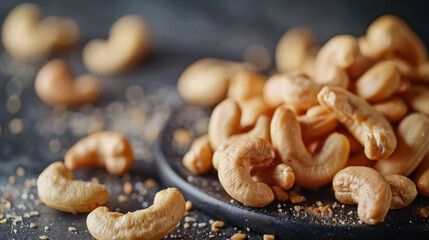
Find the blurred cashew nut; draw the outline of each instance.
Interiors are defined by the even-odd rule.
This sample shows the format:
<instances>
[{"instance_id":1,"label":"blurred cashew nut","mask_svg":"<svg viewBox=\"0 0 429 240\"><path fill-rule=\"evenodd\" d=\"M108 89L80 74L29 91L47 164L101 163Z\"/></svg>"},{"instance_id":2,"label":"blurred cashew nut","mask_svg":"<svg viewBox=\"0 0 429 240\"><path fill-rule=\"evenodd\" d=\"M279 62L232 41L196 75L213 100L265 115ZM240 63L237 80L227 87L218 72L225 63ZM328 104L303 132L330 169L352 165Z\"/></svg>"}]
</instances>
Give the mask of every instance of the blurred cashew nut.
<instances>
[{"instance_id":1,"label":"blurred cashew nut","mask_svg":"<svg viewBox=\"0 0 429 240\"><path fill-rule=\"evenodd\" d=\"M195 174L202 174L206 173L211 170L212 164L212 160L213 152L211 148L209 140L208 135L204 135L194 140L188 152L184 155L183 160L183 165L190 171Z\"/></svg>"},{"instance_id":2,"label":"blurred cashew nut","mask_svg":"<svg viewBox=\"0 0 429 240\"><path fill-rule=\"evenodd\" d=\"M401 175L389 175L385 177L386 179L389 183L391 188L392 196L392 201L390 207L390 209L398 209L407 207L416 197L418 193L416 187L416 186L413 181L406 177Z\"/></svg>"},{"instance_id":3,"label":"blurred cashew nut","mask_svg":"<svg viewBox=\"0 0 429 240\"><path fill-rule=\"evenodd\" d=\"M227 97L239 102L245 100L254 98L258 96L262 96L264 85L266 81L266 77L262 75L254 73L247 71L243 71L236 74L231 78L228 89Z\"/></svg>"},{"instance_id":4,"label":"blurred cashew nut","mask_svg":"<svg viewBox=\"0 0 429 240\"><path fill-rule=\"evenodd\" d=\"M427 154L422 161L416 171L414 175L413 181L414 181L420 194L425 196L429 196L429 154Z\"/></svg>"},{"instance_id":5,"label":"blurred cashew nut","mask_svg":"<svg viewBox=\"0 0 429 240\"><path fill-rule=\"evenodd\" d=\"M374 104L373 105L373 106L376 110L384 115L391 123L395 123L400 121L408 112L408 107L406 103L402 98L398 97L394 97L383 101L378 102Z\"/></svg>"}]
</instances>

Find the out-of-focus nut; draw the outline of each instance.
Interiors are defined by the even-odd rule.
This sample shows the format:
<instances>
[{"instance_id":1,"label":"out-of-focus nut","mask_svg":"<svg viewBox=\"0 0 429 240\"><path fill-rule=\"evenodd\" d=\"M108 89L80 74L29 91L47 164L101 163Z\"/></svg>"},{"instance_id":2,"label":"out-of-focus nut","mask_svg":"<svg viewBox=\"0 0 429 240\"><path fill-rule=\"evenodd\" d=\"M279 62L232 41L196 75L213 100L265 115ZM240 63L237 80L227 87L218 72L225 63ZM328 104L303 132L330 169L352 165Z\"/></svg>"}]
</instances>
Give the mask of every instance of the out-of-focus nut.
<instances>
[{"instance_id":1,"label":"out-of-focus nut","mask_svg":"<svg viewBox=\"0 0 429 240\"><path fill-rule=\"evenodd\" d=\"M263 182L271 186L278 186L288 191L293 185L295 181L295 176L291 167L286 164L282 163L276 165L264 168L258 169L260 168L255 168L251 173L253 180L257 182Z\"/></svg>"},{"instance_id":2,"label":"out-of-focus nut","mask_svg":"<svg viewBox=\"0 0 429 240\"><path fill-rule=\"evenodd\" d=\"M258 96L247 100L238 102L239 105L241 110L241 117L240 122L241 128L249 127L254 125L258 118L260 116L264 114L269 114L272 110L266 102L262 96Z\"/></svg>"},{"instance_id":3,"label":"out-of-focus nut","mask_svg":"<svg viewBox=\"0 0 429 240\"><path fill-rule=\"evenodd\" d=\"M232 77L230 81L228 90L227 97L239 102L245 100L253 98L258 96L262 96L264 85L266 81L266 77L252 72L243 71L238 73Z\"/></svg>"},{"instance_id":4,"label":"out-of-focus nut","mask_svg":"<svg viewBox=\"0 0 429 240\"><path fill-rule=\"evenodd\" d=\"M427 154L424 158L422 162L421 162L414 175L413 181L414 181L420 194L425 196L429 196L429 154Z\"/></svg>"},{"instance_id":5,"label":"out-of-focus nut","mask_svg":"<svg viewBox=\"0 0 429 240\"><path fill-rule=\"evenodd\" d=\"M373 106L376 110L384 115L390 122L395 123L400 121L408 112L408 107L404 100L402 98L398 97L394 97L387 100L375 103Z\"/></svg>"},{"instance_id":6,"label":"out-of-focus nut","mask_svg":"<svg viewBox=\"0 0 429 240\"><path fill-rule=\"evenodd\" d=\"M211 148L209 140L208 135L204 135L194 140L191 147L188 152L184 155L183 160L183 165L190 171L195 174L202 174L206 173L211 170L212 162L212 158L213 152Z\"/></svg>"},{"instance_id":7,"label":"out-of-focus nut","mask_svg":"<svg viewBox=\"0 0 429 240\"><path fill-rule=\"evenodd\" d=\"M404 93L403 96L411 108L415 111L426 114L428 117L429 115L429 87L422 85L415 84L411 86L409 90Z\"/></svg>"},{"instance_id":8,"label":"out-of-focus nut","mask_svg":"<svg viewBox=\"0 0 429 240\"><path fill-rule=\"evenodd\" d=\"M280 105L284 102L283 99L283 95L285 94L283 90L284 89L286 84L284 83L283 76L279 74L275 74L277 75L274 75L269 78L264 86L263 92L263 96L265 100L266 103L271 107L276 107Z\"/></svg>"},{"instance_id":9,"label":"out-of-focus nut","mask_svg":"<svg viewBox=\"0 0 429 240\"><path fill-rule=\"evenodd\" d=\"M305 115L298 116L298 120L300 124L302 132L302 137L305 143L311 142L327 135L333 132L338 126L338 122L334 114L330 112L325 108L319 105L314 106L308 109Z\"/></svg>"},{"instance_id":10,"label":"out-of-focus nut","mask_svg":"<svg viewBox=\"0 0 429 240\"><path fill-rule=\"evenodd\" d=\"M254 126L250 131L238 134L233 135L227 139L226 144L230 144L234 142L234 141L238 141L247 138L261 138L270 142L271 141L270 132L270 126L271 118L265 115L261 115L257 120Z\"/></svg>"},{"instance_id":11,"label":"out-of-focus nut","mask_svg":"<svg viewBox=\"0 0 429 240\"><path fill-rule=\"evenodd\" d=\"M392 201L390 207L390 209L397 209L404 208L410 204L416 197L418 193L416 187L416 186L413 181L406 177L401 175L387 175L386 178L390 185L392 194Z\"/></svg>"}]
</instances>

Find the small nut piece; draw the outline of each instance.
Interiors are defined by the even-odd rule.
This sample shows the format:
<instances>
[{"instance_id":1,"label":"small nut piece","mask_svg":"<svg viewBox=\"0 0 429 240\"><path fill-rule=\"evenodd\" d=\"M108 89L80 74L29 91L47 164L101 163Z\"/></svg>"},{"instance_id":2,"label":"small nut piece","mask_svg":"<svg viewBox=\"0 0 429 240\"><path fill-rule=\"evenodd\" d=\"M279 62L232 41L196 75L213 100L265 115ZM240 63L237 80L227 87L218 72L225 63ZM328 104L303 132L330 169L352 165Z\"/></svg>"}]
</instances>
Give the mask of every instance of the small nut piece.
<instances>
[{"instance_id":1,"label":"small nut piece","mask_svg":"<svg viewBox=\"0 0 429 240\"><path fill-rule=\"evenodd\" d=\"M410 204L416 197L418 193L416 187L416 186L413 181L406 177L401 175L387 175L386 178L390 185L392 194L392 201L390 207L390 209L397 209L404 208Z\"/></svg>"},{"instance_id":2,"label":"small nut piece","mask_svg":"<svg viewBox=\"0 0 429 240\"><path fill-rule=\"evenodd\" d=\"M125 173L131 166L134 161L134 157L132 148L128 140L119 133L105 131L95 133L84 138L78 142L71 148L67 152L65 155L65 164L70 169L77 169L84 168L89 166L106 168L109 173L117 175Z\"/></svg>"},{"instance_id":3,"label":"small nut piece","mask_svg":"<svg viewBox=\"0 0 429 240\"><path fill-rule=\"evenodd\" d=\"M326 86L318 94L319 103L326 108L331 109L338 119L349 131L365 148L365 153L368 158L374 160L384 159L390 156L395 151L397 144L397 140L391 125L383 115L377 111L363 99L351 93L344 89L337 87L330 87Z\"/></svg>"},{"instance_id":4,"label":"small nut piece","mask_svg":"<svg viewBox=\"0 0 429 240\"><path fill-rule=\"evenodd\" d=\"M208 135L204 135L194 140L189 151L184 155L183 160L183 165L190 171L195 174L202 174L206 173L211 170L212 164L212 160L213 152L211 148L209 140Z\"/></svg>"},{"instance_id":5,"label":"small nut piece","mask_svg":"<svg viewBox=\"0 0 429 240\"><path fill-rule=\"evenodd\" d=\"M383 101L375 103L373 106L376 110L384 115L390 122L395 123L400 121L408 112L408 107L404 100L399 97L395 97L390 99Z\"/></svg>"},{"instance_id":6,"label":"small nut piece","mask_svg":"<svg viewBox=\"0 0 429 240\"><path fill-rule=\"evenodd\" d=\"M270 166L274 159L275 155L274 151L270 143L263 139L255 138L235 142L225 149L219 162L218 171L219 180L224 189L231 197L244 204L254 207L263 207L270 203L274 200L274 194L270 187L266 183L253 181L251 174L252 168L262 168Z\"/></svg>"},{"instance_id":7,"label":"small nut piece","mask_svg":"<svg viewBox=\"0 0 429 240\"><path fill-rule=\"evenodd\" d=\"M414 179L413 180L417 186L417 188L420 194L425 196L429 196L429 154L427 154L417 169L414 175Z\"/></svg>"},{"instance_id":8,"label":"small nut piece","mask_svg":"<svg viewBox=\"0 0 429 240\"><path fill-rule=\"evenodd\" d=\"M53 51L69 47L77 43L80 37L80 31L78 26L74 20L66 18L50 17L44 19L40 21L41 13L40 9L37 5L30 3L25 3L13 8L4 21L2 31L2 40L6 50L16 59L32 61L41 59L49 56Z\"/></svg>"},{"instance_id":9,"label":"small nut piece","mask_svg":"<svg viewBox=\"0 0 429 240\"><path fill-rule=\"evenodd\" d=\"M373 167L385 176L393 174L400 174L408 177L418 166L429 151L429 118L422 114L416 113L412 113L405 117L400 123L396 131L396 135L398 139L398 146L394 153L389 157L378 161Z\"/></svg>"},{"instance_id":10,"label":"small nut piece","mask_svg":"<svg viewBox=\"0 0 429 240\"><path fill-rule=\"evenodd\" d=\"M169 188L158 192L155 196L153 205L148 208L125 214L114 212L109 212L108 207L100 207L91 212L88 216L86 221L88 229L92 236L99 240L121 239L138 240L136 239L158 240L171 233L178 225L185 212L185 199L178 189L174 188Z\"/></svg>"},{"instance_id":11,"label":"small nut piece","mask_svg":"<svg viewBox=\"0 0 429 240\"><path fill-rule=\"evenodd\" d=\"M95 102L99 98L100 92L100 87L97 79L89 74L81 76L75 79L73 75L64 61L60 59L54 59L43 66L38 73L35 80L35 90L40 99L47 104L52 105L63 105L72 107L76 107Z\"/></svg>"},{"instance_id":12,"label":"small nut piece","mask_svg":"<svg viewBox=\"0 0 429 240\"><path fill-rule=\"evenodd\" d=\"M150 42L149 31L145 21L140 16L134 15L127 15L118 19L111 27L108 40L95 39L88 43L83 50L83 61L85 65L90 71L98 74L109 75L121 72L133 66L146 55L149 49Z\"/></svg>"},{"instance_id":13,"label":"small nut piece","mask_svg":"<svg viewBox=\"0 0 429 240\"><path fill-rule=\"evenodd\" d=\"M374 225L382 221L387 214L392 200L391 188L388 182L382 175L372 168L366 167L347 167L336 174L332 183L336 199L341 202L347 204L358 204L358 217L366 224Z\"/></svg>"},{"instance_id":14,"label":"small nut piece","mask_svg":"<svg viewBox=\"0 0 429 240\"><path fill-rule=\"evenodd\" d=\"M295 181L295 176L291 167L286 164L281 163L276 165L264 168L259 169L255 168L251 173L253 180L257 182L263 182L271 186L277 186L283 189L288 190L292 187Z\"/></svg>"},{"instance_id":15,"label":"small nut piece","mask_svg":"<svg viewBox=\"0 0 429 240\"><path fill-rule=\"evenodd\" d=\"M54 162L43 171L39 176L37 180L37 186L39 198L48 206L62 211L75 213L84 212L89 212L96 208L105 204L109 198L109 194L107 190L104 186L97 183L86 182L74 180L73 172L66 167L62 162Z\"/></svg>"}]
</instances>

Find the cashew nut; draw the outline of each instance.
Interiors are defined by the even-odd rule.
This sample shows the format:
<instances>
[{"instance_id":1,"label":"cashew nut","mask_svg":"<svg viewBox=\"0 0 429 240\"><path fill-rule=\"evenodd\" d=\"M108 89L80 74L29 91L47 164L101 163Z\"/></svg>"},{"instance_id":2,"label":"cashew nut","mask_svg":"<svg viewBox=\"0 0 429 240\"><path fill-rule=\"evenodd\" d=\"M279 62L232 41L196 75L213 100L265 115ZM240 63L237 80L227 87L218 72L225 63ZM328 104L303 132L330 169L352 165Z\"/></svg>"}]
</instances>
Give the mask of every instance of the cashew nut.
<instances>
[{"instance_id":1,"label":"cashew nut","mask_svg":"<svg viewBox=\"0 0 429 240\"><path fill-rule=\"evenodd\" d=\"M319 103L323 106L332 110L339 120L360 143L365 146L365 153L368 158L374 160L384 159L391 155L395 150L397 143L396 137L391 125L386 118L363 99L351 93L344 89L337 87L330 87L326 86L318 94Z\"/></svg>"},{"instance_id":2,"label":"cashew nut","mask_svg":"<svg viewBox=\"0 0 429 240\"><path fill-rule=\"evenodd\" d=\"M109 173L117 175L124 173L129 169L134 161L134 157L132 147L126 138L119 133L106 131L95 133L84 138L78 142L65 153L65 164L70 169L77 169L84 168L89 166L106 168Z\"/></svg>"},{"instance_id":3,"label":"cashew nut","mask_svg":"<svg viewBox=\"0 0 429 240\"><path fill-rule=\"evenodd\" d=\"M252 179L257 182L262 182L267 184L271 186L278 186L285 190L289 190L293 185L295 181L295 176L291 167L286 164L281 163L276 165L264 168L259 169L255 167L255 170L251 172Z\"/></svg>"},{"instance_id":4,"label":"cashew nut","mask_svg":"<svg viewBox=\"0 0 429 240\"><path fill-rule=\"evenodd\" d=\"M99 98L100 92L100 87L97 78L94 77L88 74L75 78L64 61L59 59L54 59L43 66L38 73L35 79L35 83L34 84L36 93L43 102L50 105L63 105L72 107L76 107L95 102Z\"/></svg>"},{"instance_id":5,"label":"cashew nut","mask_svg":"<svg viewBox=\"0 0 429 240\"><path fill-rule=\"evenodd\" d=\"M269 115L271 109L265 101L263 97L262 96L258 96L247 100L238 102L239 105L241 110L241 117L240 122L241 128L250 127L248 126L253 126L260 115L267 114Z\"/></svg>"},{"instance_id":6,"label":"cashew nut","mask_svg":"<svg viewBox=\"0 0 429 240\"><path fill-rule=\"evenodd\" d=\"M213 152L210 146L208 135L204 135L194 140L190 149L183 157L183 165L190 171L195 174L202 174L206 173L211 170L212 164L212 160Z\"/></svg>"},{"instance_id":7,"label":"cashew nut","mask_svg":"<svg viewBox=\"0 0 429 240\"><path fill-rule=\"evenodd\" d=\"M252 66L246 63L242 63L210 58L204 58L193 63L185 69L179 78L177 87L180 95L187 101L194 104L206 106L213 106L225 99L228 89L230 79L238 73L240 72L252 70Z\"/></svg>"},{"instance_id":8,"label":"cashew nut","mask_svg":"<svg viewBox=\"0 0 429 240\"><path fill-rule=\"evenodd\" d=\"M373 106L376 110L384 115L390 122L395 123L400 121L408 112L408 107L404 100L402 98L398 97L393 97L393 98L380 102L374 104Z\"/></svg>"},{"instance_id":9,"label":"cashew nut","mask_svg":"<svg viewBox=\"0 0 429 240\"><path fill-rule=\"evenodd\" d=\"M389 175L385 177L386 179L389 183L391 188L392 196L392 201L390 207L390 209L397 209L404 208L410 204L416 197L418 193L416 187L416 186L413 181L406 177L401 175Z\"/></svg>"},{"instance_id":10,"label":"cashew nut","mask_svg":"<svg viewBox=\"0 0 429 240\"><path fill-rule=\"evenodd\" d=\"M263 91L264 85L266 81L266 77L252 72L243 71L238 73L231 78L227 94L227 97L239 102L244 100L251 99L258 96L261 96Z\"/></svg>"},{"instance_id":11,"label":"cashew nut","mask_svg":"<svg viewBox=\"0 0 429 240\"><path fill-rule=\"evenodd\" d=\"M6 50L15 58L19 59L32 61L48 57L53 51L69 47L75 44L80 37L80 31L78 26L73 19L53 17L46 18L40 21L41 13L40 9L37 5L30 3L25 3L14 8L8 15L3 23L2 34L2 40Z\"/></svg>"},{"instance_id":12,"label":"cashew nut","mask_svg":"<svg viewBox=\"0 0 429 240\"><path fill-rule=\"evenodd\" d=\"M307 110L306 114L297 117L301 127L303 140L307 143L313 140L317 140L317 139L325 136L334 131L338 126L338 122L334 114L328 111L323 106L317 105Z\"/></svg>"},{"instance_id":13,"label":"cashew nut","mask_svg":"<svg viewBox=\"0 0 429 240\"><path fill-rule=\"evenodd\" d=\"M385 178L378 172L372 168L359 166L351 166L353 167L348 167L338 172L335 176L332 183L336 199L341 202L347 204L358 204L358 215L360 220L367 224L374 225L384 220L384 219L388 212L392 199L391 187Z\"/></svg>"},{"instance_id":14,"label":"cashew nut","mask_svg":"<svg viewBox=\"0 0 429 240\"><path fill-rule=\"evenodd\" d=\"M415 80L416 80L423 83L429 83L429 62L425 62L419 65L414 73L414 76Z\"/></svg>"},{"instance_id":15,"label":"cashew nut","mask_svg":"<svg viewBox=\"0 0 429 240\"><path fill-rule=\"evenodd\" d=\"M420 194L425 196L429 196L429 154L427 154L422 161L416 171L413 179L415 183Z\"/></svg>"},{"instance_id":16,"label":"cashew nut","mask_svg":"<svg viewBox=\"0 0 429 240\"><path fill-rule=\"evenodd\" d=\"M91 212L86 219L88 229L92 236L99 240L122 239L137 240L141 239L150 240L156 240L161 239L171 233L178 225L185 212L185 199L178 189L174 188L169 188L158 192L155 196L153 205L148 208L125 214L114 212L109 212L108 207L100 207Z\"/></svg>"},{"instance_id":17,"label":"cashew nut","mask_svg":"<svg viewBox=\"0 0 429 240\"><path fill-rule=\"evenodd\" d=\"M149 31L145 21L140 16L134 15L127 15L118 19L111 27L108 40L96 39L89 42L83 49L83 60L86 67L92 72L105 75L115 74L123 71L133 66L146 55L149 49L150 42Z\"/></svg>"},{"instance_id":18,"label":"cashew nut","mask_svg":"<svg viewBox=\"0 0 429 240\"><path fill-rule=\"evenodd\" d=\"M415 84L411 86L409 90L404 93L403 95L405 99L411 108L415 111L426 114L428 117L429 115L429 87L422 85Z\"/></svg>"},{"instance_id":19,"label":"cashew nut","mask_svg":"<svg viewBox=\"0 0 429 240\"><path fill-rule=\"evenodd\" d=\"M292 167L296 178L295 183L304 187L317 187L329 183L337 172L346 166L349 154L349 142L345 136L337 133L333 133L329 135L320 150L312 156L307 150L302 139L300 126L293 112L283 106L279 106L275 112L271 124L271 133L272 143L279 160Z\"/></svg>"},{"instance_id":20,"label":"cashew nut","mask_svg":"<svg viewBox=\"0 0 429 240\"><path fill-rule=\"evenodd\" d=\"M410 175L418 166L429 151L429 118L428 118L422 114L417 113L413 113L408 115L400 122L396 131L396 135L398 139L398 146L394 153L389 157L378 161L374 166L374 168L384 175L399 174L406 176Z\"/></svg>"},{"instance_id":21,"label":"cashew nut","mask_svg":"<svg viewBox=\"0 0 429 240\"><path fill-rule=\"evenodd\" d=\"M77 213L82 212L89 212L98 207L103 205L108 201L109 195L108 191L104 186L97 183L86 182L74 180L74 173L66 167L63 162L54 162L45 169L39 176L37 180L37 184L38 194L41 200L48 206L57 209L61 211Z\"/></svg>"},{"instance_id":22,"label":"cashew nut","mask_svg":"<svg viewBox=\"0 0 429 240\"><path fill-rule=\"evenodd\" d=\"M274 151L270 143L262 139L255 138L236 142L235 142L228 147L222 155L218 168L218 174L220 182L224 189L231 197L244 204L254 207L263 207L270 203L274 200L274 194L269 185L265 183L253 181L251 174L252 168L261 168L270 166L274 159L275 155Z\"/></svg>"},{"instance_id":23,"label":"cashew nut","mask_svg":"<svg viewBox=\"0 0 429 240\"><path fill-rule=\"evenodd\" d=\"M356 91L357 95L369 101L376 102L387 99L391 96L397 91L400 86L401 78L401 74L398 68L391 62L388 61L384 62L380 62L375 65L367 71L357 80L356 85Z\"/></svg>"}]
</instances>

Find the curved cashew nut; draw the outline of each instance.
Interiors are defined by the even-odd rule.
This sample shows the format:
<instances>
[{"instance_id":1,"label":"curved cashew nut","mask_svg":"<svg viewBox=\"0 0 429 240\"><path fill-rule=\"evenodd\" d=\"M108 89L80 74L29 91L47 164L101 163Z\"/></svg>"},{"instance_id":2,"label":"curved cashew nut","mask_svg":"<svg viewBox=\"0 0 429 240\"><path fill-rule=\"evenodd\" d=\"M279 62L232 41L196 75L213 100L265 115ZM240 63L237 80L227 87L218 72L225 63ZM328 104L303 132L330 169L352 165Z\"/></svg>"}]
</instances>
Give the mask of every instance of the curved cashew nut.
<instances>
[{"instance_id":1,"label":"curved cashew nut","mask_svg":"<svg viewBox=\"0 0 429 240\"><path fill-rule=\"evenodd\" d=\"M233 76L230 81L227 94L227 97L232 99L236 101L241 101L254 98L254 97L261 96L266 81L266 77L262 75L246 71L242 71Z\"/></svg>"},{"instance_id":2,"label":"curved cashew nut","mask_svg":"<svg viewBox=\"0 0 429 240\"><path fill-rule=\"evenodd\" d=\"M202 174L206 173L211 170L212 164L212 160L213 152L211 148L209 140L208 135L204 135L194 140L188 152L184 155L183 160L183 165L190 171L195 174Z\"/></svg>"},{"instance_id":3,"label":"curved cashew nut","mask_svg":"<svg viewBox=\"0 0 429 240\"><path fill-rule=\"evenodd\" d=\"M295 176L291 167L286 164L281 163L276 165L260 169L256 169L251 172L252 179L257 182L262 182L267 184L271 186L277 186L283 189L288 190L292 187L295 181Z\"/></svg>"},{"instance_id":4,"label":"curved cashew nut","mask_svg":"<svg viewBox=\"0 0 429 240\"><path fill-rule=\"evenodd\" d=\"M338 122L334 114L328 111L323 106L317 105L307 110L306 114L297 117L301 127L303 141L307 143L327 135L335 130L338 126Z\"/></svg>"},{"instance_id":5,"label":"curved cashew nut","mask_svg":"<svg viewBox=\"0 0 429 240\"><path fill-rule=\"evenodd\" d=\"M336 199L341 202L347 204L358 204L358 216L365 224L375 225L384 219L388 212L392 199L391 187L386 179L374 169L367 167L347 167L336 174L332 183Z\"/></svg>"},{"instance_id":6,"label":"curved cashew nut","mask_svg":"<svg viewBox=\"0 0 429 240\"><path fill-rule=\"evenodd\" d=\"M150 42L149 31L145 21L140 16L134 15L127 15L118 19L111 27L108 40L95 39L89 42L83 49L83 60L86 67L92 72L105 75L115 74L123 71L133 66L146 55L149 49Z\"/></svg>"},{"instance_id":7,"label":"curved cashew nut","mask_svg":"<svg viewBox=\"0 0 429 240\"><path fill-rule=\"evenodd\" d=\"M413 180L417 186L417 188L420 194L425 196L429 196L429 155L428 153L420 164L415 173L414 176Z\"/></svg>"},{"instance_id":8,"label":"curved cashew nut","mask_svg":"<svg viewBox=\"0 0 429 240\"><path fill-rule=\"evenodd\" d=\"M387 61L385 62L380 62L375 65L367 71L357 80L356 85L356 91L357 95L369 101L377 102L388 98L392 96L399 89L401 81L401 74L398 68L391 62Z\"/></svg>"},{"instance_id":9,"label":"curved cashew nut","mask_svg":"<svg viewBox=\"0 0 429 240\"><path fill-rule=\"evenodd\" d=\"M360 143L365 146L365 153L368 158L374 160L382 159L386 158L392 154L396 148L397 142L395 134L389 122L382 114L377 111L363 99L341 88L335 87L324 87L318 95L319 103L323 106L332 110L339 120Z\"/></svg>"},{"instance_id":10,"label":"curved cashew nut","mask_svg":"<svg viewBox=\"0 0 429 240\"><path fill-rule=\"evenodd\" d=\"M246 63L235 62L212 58L204 58L193 63L184 70L179 78L177 87L180 95L187 101L194 104L205 106L213 106L224 100L227 94L230 79L240 72L252 70L252 66Z\"/></svg>"},{"instance_id":11,"label":"curved cashew nut","mask_svg":"<svg viewBox=\"0 0 429 240\"><path fill-rule=\"evenodd\" d=\"M416 186L413 181L406 177L401 175L389 175L385 177L386 179L389 183L391 188L392 196L392 201L390 207L390 209L397 209L404 208L410 204L416 197L418 193L416 187Z\"/></svg>"},{"instance_id":12,"label":"curved cashew nut","mask_svg":"<svg viewBox=\"0 0 429 240\"><path fill-rule=\"evenodd\" d=\"M238 102L239 105L241 110L241 117L240 122L241 128L245 128L251 126L253 126L257 120L260 115L266 114L270 115L271 109L262 96L258 96L247 100Z\"/></svg>"},{"instance_id":13,"label":"curved cashew nut","mask_svg":"<svg viewBox=\"0 0 429 240\"><path fill-rule=\"evenodd\" d=\"M373 106L376 110L384 115L390 122L395 123L400 121L408 112L408 107L404 100L402 98L398 97L393 97L393 98L380 102L374 104Z\"/></svg>"},{"instance_id":14,"label":"curved cashew nut","mask_svg":"<svg viewBox=\"0 0 429 240\"><path fill-rule=\"evenodd\" d=\"M74 180L74 173L66 167L63 162L54 162L45 169L39 176L37 180L37 184L38 194L41 200L48 206L57 209L61 211L77 213L82 212L89 212L98 207L103 205L108 201L109 195L108 191L104 186L97 183L86 182Z\"/></svg>"},{"instance_id":15,"label":"curved cashew nut","mask_svg":"<svg viewBox=\"0 0 429 240\"><path fill-rule=\"evenodd\" d=\"M158 192L155 196L153 205L148 208L125 214L114 212L109 212L108 207L100 207L91 212L86 219L88 229L92 236L99 240L122 239L137 240L141 239L150 240L158 240L171 233L178 225L185 212L185 199L178 189L174 188L169 188Z\"/></svg>"},{"instance_id":16,"label":"curved cashew nut","mask_svg":"<svg viewBox=\"0 0 429 240\"><path fill-rule=\"evenodd\" d=\"M270 143L262 139L257 138L234 142L228 147L222 155L218 168L218 174L220 182L224 189L231 197L244 204L254 207L263 207L270 203L274 200L274 194L270 187L265 183L253 181L251 174L252 168L261 168L270 166L274 159L275 155L274 151Z\"/></svg>"},{"instance_id":17,"label":"curved cashew nut","mask_svg":"<svg viewBox=\"0 0 429 240\"><path fill-rule=\"evenodd\" d=\"M429 116L429 87L428 87L424 85L413 84L408 91L406 91L403 95L406 101L413 110L418 112L423 113Z\"/></svg>"},{"instance_id":18,"label":"curved cashew nut","mask_svg":"<svg viewBox=\"0 0 429 240\"><path fill-rule=\"evenodd\" d=\"M422 114L416 113L412 113L407 116L400 122L396 131L396 135L398 139L398 146L394 153L389 157L378 161L374 166L374 168L384 175L399 174L406 176L410 175L418 166L429 151L429 118L428 118Z\"/></svg>"},{"instance_id":19,"label":"curved cashew nut","mask_svg":"<svg viewBox=\"0 0 429 240\"><path fill-rule=\"evenodd\" d=\"M109 173L117 175L124 173L129 169L134 161L134 157L132 147L126 138L119 133L106 131L95 133L84 138L78 142L65 153L65 164L70 169L77 169L84 168L89 166L106 168Z\"/></svg>"},{"instance_id":20,"label":"curved cashew nut","mask_svg":"<svg viewBox=\"0 0 429 240\"><path fill-rule=\"evenodd\" d=\"M37 5L30 3L25 3L14 8L8 15L3 23L2 34L2 40L6 50L14 57L18 59L34 61L48 56L56 49L69 47L75 44L80 37L80 31L78 26L73 19L53 17L46 18L40 21L41 12L39 7Z\"/></svg>"},{"instance_id":21,"label":"curved cashew nut","mask_svg":"<svg viewBox=\"0 0 429 240\"><path fill-rule=\"evenodd\" d=\"M291 166L295 174L296 184L305 187L317 187L329 183L337 172L345 167L348 159L350 147L347 138L343 135L336 133L329 135L322 147L320 151L312 155L307 150L302 140L300 127L295 115L290 109L280 106L275 112L271 124L271 133L272 143L277 155L282 162Z\"/></svg>"},{"instance_id":22,"label":"curved cashew nut","mask_svg":"<svg viewBox=\"0 0 429 240\"><path fill-rule=\"evenodd\" d=\"M43 102L50 105L63 105L73 107L82 106L82 105L95 102L99 98L100 92L100 87L96 78L88 74L87 75L83 75L75 79L73 75L64 61L59 59L54 59L43 66L38 73L35 79L35 83L34 84L36 93Z\"/></svg>"}]
</instances>

